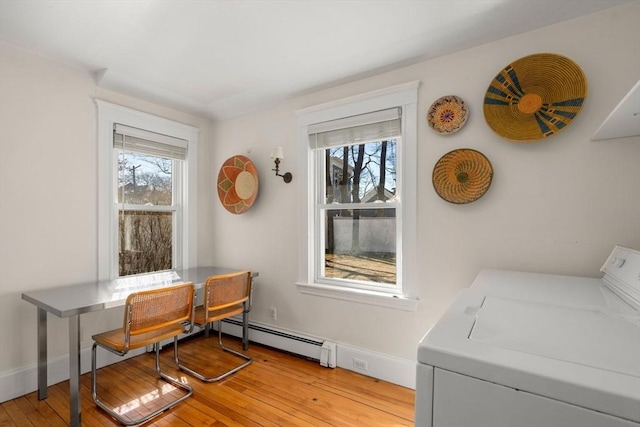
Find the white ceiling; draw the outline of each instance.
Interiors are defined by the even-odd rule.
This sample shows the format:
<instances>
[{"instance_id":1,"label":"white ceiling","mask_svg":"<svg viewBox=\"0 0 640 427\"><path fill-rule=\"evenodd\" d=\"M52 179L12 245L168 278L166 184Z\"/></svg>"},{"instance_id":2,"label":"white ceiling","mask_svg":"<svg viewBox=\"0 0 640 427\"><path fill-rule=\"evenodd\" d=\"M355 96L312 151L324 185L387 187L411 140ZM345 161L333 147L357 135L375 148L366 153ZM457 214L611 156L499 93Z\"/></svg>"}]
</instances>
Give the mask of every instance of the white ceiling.
<instances>
[{"instance_id":1,"label":"white ceiling","mask_svg":"<svg viewBox=\"0 0 640 427\"><path fill-rule=\"evenodd\" d=\"M49 1L0 0L0 39L91 71L99 86L217 119L227 118L269 107L295 95L347 82L583 15L635 0L439 0L407 1L271 0L201 1L89 0Z\"/></svg>"}]
</instances>

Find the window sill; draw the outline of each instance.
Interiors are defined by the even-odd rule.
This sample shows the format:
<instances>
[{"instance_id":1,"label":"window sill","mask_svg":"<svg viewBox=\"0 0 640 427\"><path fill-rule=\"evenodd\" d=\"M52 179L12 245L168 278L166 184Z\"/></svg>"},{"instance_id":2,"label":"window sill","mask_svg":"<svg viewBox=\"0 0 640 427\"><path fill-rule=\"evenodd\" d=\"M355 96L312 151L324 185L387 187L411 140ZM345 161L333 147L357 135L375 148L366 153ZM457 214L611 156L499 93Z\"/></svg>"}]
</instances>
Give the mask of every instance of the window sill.
<instances>
[{"instance_id":1,"label":"window sill","mask_svg":"<svg viewBox=\"0 0 640 427\"><path fill-rule=\"evenodd\" d=\"M300 293L360 303L390 308L407 311L416 311L418 300L405 297L378 292L355 289L347 289L329 285L313 284L297 282L296 285Z\"/></svg>"}]
</instances>

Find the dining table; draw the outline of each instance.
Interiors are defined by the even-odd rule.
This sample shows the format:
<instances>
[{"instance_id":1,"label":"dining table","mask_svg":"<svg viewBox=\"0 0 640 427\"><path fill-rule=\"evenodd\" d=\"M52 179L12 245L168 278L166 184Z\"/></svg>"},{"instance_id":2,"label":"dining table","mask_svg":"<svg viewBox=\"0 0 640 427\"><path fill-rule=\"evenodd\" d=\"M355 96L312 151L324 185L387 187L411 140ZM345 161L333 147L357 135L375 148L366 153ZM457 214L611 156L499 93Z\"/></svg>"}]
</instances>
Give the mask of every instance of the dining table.
<instances>
[{"instance_id":1,"label":"dining table","mask_svg":"<svg viewBox=\"0 0 640 427\"><path fill-rule=\"evenodd\" d=\"M190 282L196 287L196 304L201 304L204 285L207 277L243 271L239 269L210 266L204 266L177 270L165 271L121 277L114 279L54 287L22 293L22 299L37 307L37 383L39 400L46 399L48 390L47 317L49 313L60 318L68 318L69 352L69 380L70 426L81 426L81 410L80 387L81 368L80 364L81 354L81 314L89 313L124 306L128 296L135 292L165 287ZM242 315L242 341L244 350L248 350L248 314L251 308L251 297ZM252 272L252 283L257 276L258 272Z\"/></svg>"}]
</instances>

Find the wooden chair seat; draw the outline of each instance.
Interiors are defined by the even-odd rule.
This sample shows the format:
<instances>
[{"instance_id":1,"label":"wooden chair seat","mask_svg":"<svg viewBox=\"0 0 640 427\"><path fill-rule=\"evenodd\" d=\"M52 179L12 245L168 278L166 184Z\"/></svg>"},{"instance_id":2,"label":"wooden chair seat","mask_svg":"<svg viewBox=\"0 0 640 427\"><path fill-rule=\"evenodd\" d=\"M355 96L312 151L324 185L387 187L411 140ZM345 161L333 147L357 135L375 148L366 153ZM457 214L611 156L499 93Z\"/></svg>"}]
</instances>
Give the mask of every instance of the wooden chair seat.
<instances>
[{"instance_id":1,"label":"wooden chair seat","mask_svg":"<svg viewBox=\"0 0 640 427\"><path fill-rule=\"evenodd\" d=\"M210 311L206 310L204 306L200 306L196 308L195 314L194 323L200 326L226 318L242 314L245 309L244 305L241 303L235 305L214 310Z\"/></svg>"},{"instance_id":2,"label":"wooden chair seat","mask_svg":"<svg viewBox=\"0 0 640 427\"><path fill-rule=\"evenodd\" d=\"M147 346L171 338L184 332L184 327L181 325L171 325L159 329L135 335L130 335L129 350ZM108 347L120 352L124 351L125 347L126 332L122 329L117 329L92 336L93 340L103 347Z\"/></svg>"}]
</instances>

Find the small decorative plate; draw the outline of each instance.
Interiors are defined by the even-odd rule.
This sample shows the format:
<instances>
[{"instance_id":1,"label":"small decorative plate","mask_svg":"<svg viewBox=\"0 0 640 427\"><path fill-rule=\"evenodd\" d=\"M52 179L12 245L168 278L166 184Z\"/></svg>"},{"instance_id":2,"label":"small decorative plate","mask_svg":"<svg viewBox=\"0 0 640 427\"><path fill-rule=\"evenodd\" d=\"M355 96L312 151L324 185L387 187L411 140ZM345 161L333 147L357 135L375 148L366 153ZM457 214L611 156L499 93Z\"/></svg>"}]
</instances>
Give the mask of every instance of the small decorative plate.
<instances>
[{"instance_id":1,"label":"small decorative plate","mask_svg":"<svg viewBox=\"0 0 640 427\"><path fill-rule=\"evenodd\" d=\"M460 98L453 95L441 97L432 104L427 114L427 121L430 127L436 132L444 135L454 133L461 129L467 119L468 113L468 109L464 101Z\"/></svg>"},{"instance_id":2,"label":"small decorative plate","mask_svg":"<svg viewBox=\"0 0 640 427\"><path fill-rule=\"evenodd\" d=\"M223 164L219 172L217 182L217 190L220 201L226 210L233 214L241 214L249 210L252 206L258 194L258 177L256 167L250 159L241 155L236 155L226 160Z\"/></svg>"},{"instance_id":3,"label":"small decorative plate","mask_svg":"<svg viewBox=\"0 0 640 427\"><path fill-rule=\"evenodd\" d=\"M464 204L472 202L483 196L491 185L493 174L493 168L488 159L481 153L472 149L458 149L450 152L441 157L434 167L432 178L434 188L436 192L442 199L455 204Z\"/></svg>"}]
</instances>

